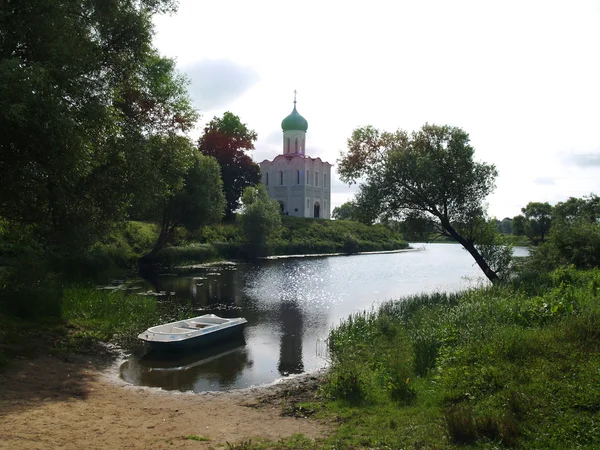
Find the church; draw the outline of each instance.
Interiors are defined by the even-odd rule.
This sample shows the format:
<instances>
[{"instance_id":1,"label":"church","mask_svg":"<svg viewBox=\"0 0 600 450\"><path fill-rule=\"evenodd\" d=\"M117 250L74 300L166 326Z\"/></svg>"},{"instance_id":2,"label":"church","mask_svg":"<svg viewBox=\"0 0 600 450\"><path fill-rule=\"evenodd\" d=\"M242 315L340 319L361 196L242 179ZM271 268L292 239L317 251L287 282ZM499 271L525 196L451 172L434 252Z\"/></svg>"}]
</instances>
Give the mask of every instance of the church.
<instances>
[{"instance_id":1,"label":"church","mask_svg":"<svg viewBox=\"0 0 600 450\"><path fill-rule=\"evenodd\" d=\"M283 134L282 153L278 155L271 161L265 160L259 164L262 176L262 181L270 196L279 202L282 213L293 216L330 219L331 197L331 164L320 159L308 156L305 148L308 125L307 120L298 113L296 107L296 99L294 96L294 109L281 123Z\"/></svg>"}]
</instances>

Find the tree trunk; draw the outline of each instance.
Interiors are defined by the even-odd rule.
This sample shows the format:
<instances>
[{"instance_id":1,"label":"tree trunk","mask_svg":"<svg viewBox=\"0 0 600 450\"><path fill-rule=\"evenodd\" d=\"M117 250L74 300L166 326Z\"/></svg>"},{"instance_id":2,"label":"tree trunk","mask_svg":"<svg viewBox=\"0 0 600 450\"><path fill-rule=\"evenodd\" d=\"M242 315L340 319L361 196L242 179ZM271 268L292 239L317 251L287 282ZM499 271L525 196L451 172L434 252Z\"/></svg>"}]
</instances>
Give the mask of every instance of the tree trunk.
<instances>
[{"instance_id":1,"label":"tree trunk","mask_svg":"<svg viewBox=\"0 0 600 450\"><path fill-rule=\"evenodd\" d=\"M500 283L500 279L494 271L492 270L476 248L473 243L465 239L446 221L442 221L442 225L445 230L459 243L469 252L488 279L494 284Z\"/></svg>"}]
</instances>

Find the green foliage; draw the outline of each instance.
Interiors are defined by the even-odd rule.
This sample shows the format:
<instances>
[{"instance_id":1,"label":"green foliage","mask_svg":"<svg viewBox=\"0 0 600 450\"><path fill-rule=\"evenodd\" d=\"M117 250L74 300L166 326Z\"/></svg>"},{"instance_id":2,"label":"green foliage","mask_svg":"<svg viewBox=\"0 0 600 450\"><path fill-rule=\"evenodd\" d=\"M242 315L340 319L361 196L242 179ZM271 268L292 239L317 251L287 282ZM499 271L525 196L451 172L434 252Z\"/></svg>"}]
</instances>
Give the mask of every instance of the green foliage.
<instances>
[{"instance_id":1,"label":"green foliage","mask_svg":"<svg viewBox=\"0 0 600 450\"><path fill-rule=\"evenodd\" d=\"M157 321L157 304L154 298L124 291L99 290L82 286L65 287L62 311L62 317L70 323L84 328L92 332L100 332L108 340L117 334L130 336L142 331Z\"/></svg>"},{"instance_id":2,"label":"green foliage","mask_svg":"<svg viewBox=\"0 0 600 450\"><path fill-rule=\"evenodd\" d=\"M158 56L151 44L153 14L175 9L171 0L143 0L134 2L127 0L100 1L66 0L49 5L45 2L2 2L0 9L0 129L5 130L0 137L0 216L29 229L39 242L50 247L58 246L61 252L78 252L105 235L114 223L124 219L128 207L141 182L153 174L153 169L145 173L146 142L152 135L190 130L196 117L182 86L184 81L174 72L174 62Z\"/></svg>"},{"instance_id":3,"label":"green foliage","mask_svg":"<svg viewBox=\"0 0 600 450\"><path fill-rule=\"evenodd\" d=\"M493 191L497 172L494 166L474 161L474 151L469 142L469 135L460 128L425 124L419 131L409 134L400 130L393 133L380 131L370 126L356 129L348 140L348 152L338 161L340 177L343 181L351 183L363 180L355 201L359 210L372 220L403 220L409 217L429 221L439 233L449 236L459 242L473 257L486 276L493 282L499 281L498 274L492 269L474 245L477 241L479 225L485 222L484 200Z\"/></svg>"},{"instance_id":4,"label":"green foliage","mask_svg":"<svg viewBox=\"0 0 600 450\"><path fill-rule=\"evenodd\" d=\"M513 219L513 233L516 235L523 235L530 239L531 243L535 245L545 242L549 235L552 221L553 208L549 203L531 202L525 207L521 209L523 215L517 216Z\"/></svg>"},{"instance_id":5,"label":"green foliage","mask_svg":"<svg viewBox=\"0 0 600 450\"><path fill-rule=\"evenodd\" d=\"M172 169L175 178L179 177L179 181L171 184L169 192L162 198L157 198L155 205L161 205L155 212L155 219L160 223L160 231L157 239L152 249L144 258L154 259L157 253L171 241L177 228L181 226L193 231L205 225L216 222L222 217L225 203L219 171L219 167L215 159L201 154L193 149L189 140L181 140L177 142L182 145L179 150L189 158L189 163L181 167L177 174L176 169Z\"/></svg>"},{"instance_id":6,"label":"green foliage","mask_svg":"<svg viewBox=\"0 0 600 450\"><path fill-rule=\"evenodd\" d=\"M359 217L356 205L352 202L348 201L339 206L334 208L332 212L331 217L336 220L354 220L359 221Z\"/></svg>"},{"instance_id":7,"label":"green foliage","mask_svg":"<svg viewBox=\"0 0 600 450\"><path fill-rule=\"evenodd\" d=\"M512 229L512 225L513 219L507 217L502 220L503 221L496 220L497 226L497 231L502 234L509 235L511 235L513 231Z\"/></svg>"},{"instance_id":8,"label":"green foliage","mask_svg":"<svg viewBox=\"0 0 600 450\"><path fill-rule=\"evenodd\" d=\"M331 221L308 218L299 218L291 216L282 216L282 230L281 239L273 247L273 254L300 254L323 253L350 253L376 251L385 251L401 249L408 247L406 242L402 240L399 234L380 224L370 226L357 222L342 220Z\"/></svg>"},{"instance_id":9,"label":"green foliage","mask_svg":"<svg viewBox=\"0 0 600 450\"><path fill-rule=\"evenodd\" d=\"M259 186L246 188L242 197L243 207L242 213L238 216L250 254L250 256L259 256L263 255L267 252L266 247L270 240L274 239L279 235L281 226L281 218L279 205L277 201L269 197L265 187L261 184L257 185Z\"/></svg>"},{"instance_id":10,"label":"green foliage","mask_svg":"<svg viewBox=\"0 0 600 450\"><path fill-rule=\"evenodd\" d=\"M256 185L260 180L260 168L246 152L254 149L254 143L257 138L256 132L248 128L246 124L242 123L239 117L229 112L225 112L222 118L214 117L204 129L204 133L198 141L198 149L202 154L213 157L219 162L226 202L225 216L229 219L233 217L234 212L240 207L240 199L245 188Z\"/></svg>"},{"instance_id":11,"label":"green foliage","mask_svg":"<svg viewBox=\"0 0 600 450\"><path fill-rule=\"evenodd\" d=\"M496 445L524 448L591 448L600 436L600 429L594 425L600 406L600 389L595 381L600 360L600 271L581 271L565 267L543 276L516 279L508 284L453 294L422 295L383 304L379 310L355 314L331 331L329 338L331 370L324 392L328 397L327 408L342 418L344 423L329 440L340 446L387 446L392 448L411 447L432 438L438 448L467 444L486 448Z\"/></svg>"},{"instance_id":12,"label":"green foliage","mask_svg":"<svg viewBox=\"0 0 600 450\"><path fill-rule=\"evenodd\" d=\"M544 244L532 249L531 256L527 262L526 269L531 270L551 270L558 267L567 267L571 265L581 269L600 267L600 214L600 201L597 196L592 195L580 199L571 198L565 202L558 203L554 209L554 216L549 238Z\"/></svg>"}]
</instances>

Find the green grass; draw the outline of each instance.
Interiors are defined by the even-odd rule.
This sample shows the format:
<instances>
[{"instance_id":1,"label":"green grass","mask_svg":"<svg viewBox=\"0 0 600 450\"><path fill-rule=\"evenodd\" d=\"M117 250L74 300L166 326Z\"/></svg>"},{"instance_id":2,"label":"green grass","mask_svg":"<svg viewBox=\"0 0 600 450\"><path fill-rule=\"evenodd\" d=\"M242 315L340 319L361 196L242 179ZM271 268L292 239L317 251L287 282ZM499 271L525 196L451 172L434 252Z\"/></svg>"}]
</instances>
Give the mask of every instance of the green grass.
<instances>
[{"instance_id":1,"label":"green grass","mask_svg":"<svg viewBox=\"0 0 600 450\"><path fill-rule=\"evenodd\" d=\"M513 285L480 289L452 295L441 294L423 295L388 303L378 310L353 315L332 331L329 338L331 370L323 390L322 416L337 418L341 425L327 443L339 448L452 448L456 446L540 448L594 448L600 437L600 271L581 271L562 269L547 275L516 280Z\"/></svg>"},{"instance_id":2,"label":"green grass","mask_svg":"<svg viewBox=\"0 0 600 450\"><path fill-rule=\"evenodd\" d=\"M201 442L206 442L210 441L210 438L202 436L194 435L187 435L189 436L184 436L185 439L190 440Z\"/></svg>"},{"instance_id":3,"label":"green grass","mask_svg":"<svg viewBox=\"0 0 600 450\"><path fill-rule=\"evenodd\" d=\"M114 341L125 347L130 348L138 344L137 335L142 331L156 324L189 316L191 312L190 306L186 304L175 306L171 302L167 305L156 301L154 297L121 291L100 290L92 288L79 286L72 286L64 289L62 309L62 318L72 326L81 330L81 340L86 341Z\"/></svg>"}]
</instances>

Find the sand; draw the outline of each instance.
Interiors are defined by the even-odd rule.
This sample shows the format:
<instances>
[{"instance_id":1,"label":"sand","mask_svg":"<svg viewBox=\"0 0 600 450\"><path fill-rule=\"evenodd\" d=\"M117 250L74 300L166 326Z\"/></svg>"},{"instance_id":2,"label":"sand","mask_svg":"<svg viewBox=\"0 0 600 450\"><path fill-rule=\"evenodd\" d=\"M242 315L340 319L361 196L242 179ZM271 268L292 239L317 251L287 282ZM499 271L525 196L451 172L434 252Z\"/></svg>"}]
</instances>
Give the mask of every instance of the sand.
<instances>
[{"instance_id":1,"label":"sand","mask_svg":"<svg viewBox=\"0 0 600 450\"><path fill-rule=\"evenodd\" d=\"M188 449L227 448L227 443L238 444L259 438L274 440L300 433L310 438L323 437L327 432L327 425L314 419L284 415L285 407L296 392L302 391L304 396L313 394L318 382L314 376L306 376L269 387L222 393L175 393L152 388L135 387L122 382L116 375L117 371L115 363L103 368L86 357L70 358L70 363L57 357L45 356L32 359L19 359L0 375L0 448L5 449ZM202 442L185 438L193 434L210 440Z\"/></svg>"}]
</instances>

